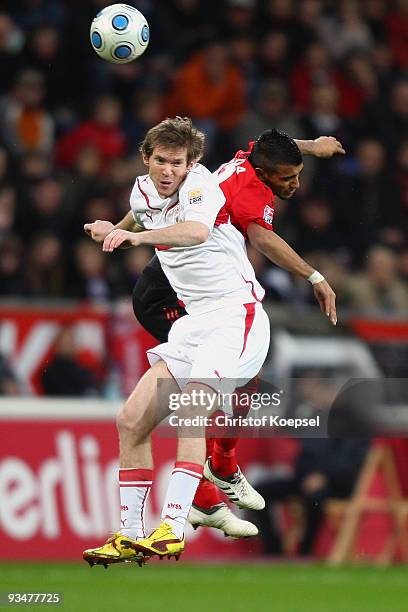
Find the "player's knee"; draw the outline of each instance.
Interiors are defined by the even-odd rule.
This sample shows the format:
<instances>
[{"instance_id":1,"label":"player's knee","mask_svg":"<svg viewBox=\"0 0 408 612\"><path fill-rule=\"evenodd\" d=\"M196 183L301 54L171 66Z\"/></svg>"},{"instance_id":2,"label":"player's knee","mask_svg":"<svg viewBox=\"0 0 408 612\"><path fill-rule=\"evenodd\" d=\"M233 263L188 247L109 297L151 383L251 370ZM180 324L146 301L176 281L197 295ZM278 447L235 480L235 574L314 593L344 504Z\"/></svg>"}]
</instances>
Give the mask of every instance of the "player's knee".
<instances>
[{"instance_id":1,"label":"player's knee","mask_svg":"<svg viewBox=\"0 0 408 612\"><path fill-rule=\"evenodd\" d=\"M133 439L143 439L145 435L142 421L139 416L138 411L134 410L134 406L130 406L127 401L119 412L117 416L116 422L119 435L131 435Z\"/></svg>"}]
</instances>

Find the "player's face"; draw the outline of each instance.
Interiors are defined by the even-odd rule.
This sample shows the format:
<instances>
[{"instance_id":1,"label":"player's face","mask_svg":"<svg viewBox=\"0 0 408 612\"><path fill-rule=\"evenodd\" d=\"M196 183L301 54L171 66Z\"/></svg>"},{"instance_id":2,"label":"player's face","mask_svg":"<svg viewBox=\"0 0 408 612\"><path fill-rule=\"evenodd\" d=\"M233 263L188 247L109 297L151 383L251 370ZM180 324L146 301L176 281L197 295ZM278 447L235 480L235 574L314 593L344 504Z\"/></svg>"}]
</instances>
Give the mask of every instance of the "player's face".
<instances>
[{"instance_id":1,"label":"player's face","mask_svg":"<svg viewBox=\"0 0 408 612\"><path fill-rule=\"evenodd\" d=\"M144 157L144 162L147 166L149 170L149 175L153 182L160 196L166 198L174 194L184 180L193 163L188 164L187 159L187 148L170 149L162 146L155 146L150 157Z\"/></svg>"},{"instance_id":2,"label":"player's face","mask_svg":"<svg viewBox=\"0 0 408 612\"><path fill-rule=\"evenodd\" d=\"M282 199L288 199L292 197L300 185L299 177L301 172L303 169L303 164L295 166L287 164L277 164L273 170L268 170L260 168L256 168L257 176L269 187L270 187L275 195Z\"/></svg>"}]
</instances>

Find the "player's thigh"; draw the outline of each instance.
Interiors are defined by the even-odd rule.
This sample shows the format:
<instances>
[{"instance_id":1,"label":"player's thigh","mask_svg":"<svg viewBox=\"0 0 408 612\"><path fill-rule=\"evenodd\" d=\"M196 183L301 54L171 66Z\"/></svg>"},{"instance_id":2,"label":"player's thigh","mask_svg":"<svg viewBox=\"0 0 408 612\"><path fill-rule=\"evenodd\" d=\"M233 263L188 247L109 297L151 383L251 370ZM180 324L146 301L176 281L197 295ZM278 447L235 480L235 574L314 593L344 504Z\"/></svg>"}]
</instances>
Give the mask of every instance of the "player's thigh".
<instances>
[{"instance_id":1,"label":"player's thigh","mask_svg":"<svg viewBox=\"0 0 408 612\"><path fill-rule=\"evenodd\" d=\"M257 375L263 364L267 356L270 344L270 323L267 315L261 304L257 304L255 308L253 322L247 334L245 345L239 359L238 378L241 380L240 385L245 384Z\"/></svg>"},{"instance_id":2,"label":"player's thigh","mask_svg":"<svg viewBox=\"0 0 408 612\"><path fill-rule=\"evenodd\" d=\"M148 435L160 421L168 415L169 411L169 403L168 398L169 394L178 391L178 387L175 384L170 374L164 361L160 360L147 371L140 380L128 398L118 416L118 426L133 430L137 430L141 435Z\"/></svg>"},{"instance_id":3,"label":"player's thigh","mask_svg":"<svg viewBox=\"0 0 408 612\"><path fill-rule=\"evenodd\" d=\"M192 379L202 379L205 374L210 378L217 377L227 383L227 379L231 380L231 385L234 380L239 387L257 375L266 357L269 346L270 333L268 317L260 304L255 303L235 307L230 309L225 313L219 312L212 328L208 327L208 334L205 340L196 352L191 372Z\"/></svg>"}]
</instances>

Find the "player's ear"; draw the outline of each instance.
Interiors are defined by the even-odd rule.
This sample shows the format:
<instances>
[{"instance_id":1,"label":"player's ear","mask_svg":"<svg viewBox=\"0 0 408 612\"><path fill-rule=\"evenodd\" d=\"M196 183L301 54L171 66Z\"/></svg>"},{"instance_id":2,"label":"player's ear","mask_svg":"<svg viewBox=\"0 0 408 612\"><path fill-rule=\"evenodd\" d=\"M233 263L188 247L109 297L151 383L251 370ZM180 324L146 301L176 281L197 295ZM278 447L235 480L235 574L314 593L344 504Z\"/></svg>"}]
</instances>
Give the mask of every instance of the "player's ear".
<instances>
[{"instance_id":1,"label":"player's ear","mask_svg":"<svg viewBox=\"0 0 408 612\"><path fill-rule=\"evenodd\" d=\"M261 168L257 167L254 168L256 174L258 178L262 181L265 179L266 175L265 170Z\"/></svg>"},{"instance_id":2,"label":"player's ear","mask_svg":"<svg viewBox=\"0 0 408 612\"><path fill-rule=\"evenodd\" d=\"M143 159L144 164L148 167L149 167L149 156L148 156L144 153L142 157Z\"/></svg>"},{"instance_id":3,"label":"player's ear","mask_svg":"<svg viewBox=\"0 0 408 612\"><path fill-rule=\"evenodd\" d=\"M197 162L197 160L191 160L187 165L187 172L189 172Z\"/></svg>"}]
</instances>

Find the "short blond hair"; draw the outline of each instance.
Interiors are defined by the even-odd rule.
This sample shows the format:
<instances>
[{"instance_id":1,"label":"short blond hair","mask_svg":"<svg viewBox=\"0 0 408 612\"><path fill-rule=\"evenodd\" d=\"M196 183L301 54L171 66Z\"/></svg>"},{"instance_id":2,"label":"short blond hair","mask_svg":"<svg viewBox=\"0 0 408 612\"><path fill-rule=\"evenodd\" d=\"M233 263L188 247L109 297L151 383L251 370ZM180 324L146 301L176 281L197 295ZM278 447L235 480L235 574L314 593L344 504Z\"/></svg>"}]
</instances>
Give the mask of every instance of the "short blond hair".
<instances>
[{"instance_id":1,"label":"short blond hair","mask_svg":"<svg viewBox=\"0 0 408 612\"><path fill-rule=\"evenodd\" d=\"M162 146L170 149L187 148L187 162L197 161L203 156L205 140L205 135L195 127L189 117L183 117L177 116L173 118L167 118L149 130L140 146L140 152L149 159L152 154L153 150L156 146Z\"/></svg>"}]
</instances>

